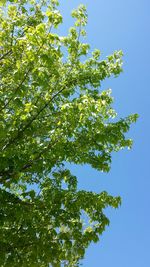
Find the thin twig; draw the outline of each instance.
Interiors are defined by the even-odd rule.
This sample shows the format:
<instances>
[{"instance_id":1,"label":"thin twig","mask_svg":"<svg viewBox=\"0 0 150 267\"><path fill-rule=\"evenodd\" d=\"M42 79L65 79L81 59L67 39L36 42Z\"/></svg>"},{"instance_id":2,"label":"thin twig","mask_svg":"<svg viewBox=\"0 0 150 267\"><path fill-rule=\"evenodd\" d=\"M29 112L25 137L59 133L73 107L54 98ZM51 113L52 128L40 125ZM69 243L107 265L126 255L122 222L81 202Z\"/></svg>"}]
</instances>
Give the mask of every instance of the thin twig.
<instances>
[{"instance_id":1,"label":"thin twig","mask_svg":"<svg viewBox=\"0 0 150 267\"><path fill-rule=\"evenodd\" d=\"M11 49L8 51L0 57L0 60L4 59L7 55L12 54L12 49Z\"/></svg>"}]
</instances>

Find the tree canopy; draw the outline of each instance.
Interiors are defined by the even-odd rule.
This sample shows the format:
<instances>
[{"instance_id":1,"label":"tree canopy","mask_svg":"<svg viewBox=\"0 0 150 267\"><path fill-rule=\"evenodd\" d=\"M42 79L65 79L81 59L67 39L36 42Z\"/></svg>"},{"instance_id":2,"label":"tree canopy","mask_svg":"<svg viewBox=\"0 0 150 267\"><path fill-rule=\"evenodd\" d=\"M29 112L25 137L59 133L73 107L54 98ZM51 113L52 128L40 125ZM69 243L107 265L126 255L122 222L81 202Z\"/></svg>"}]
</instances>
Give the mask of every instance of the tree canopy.
<instances>
[{"instance_id":1,"label":"tree canopy","mask_svg":"<svg viewBox=\"0 0 150 267\"><path fill-rule=\"evenodd\" d=\"M122 70L122 51L116 51L105 59L101 59L101 53L97 49L90 53L90 45L85 43L87 18L86 8L82 5L72 11L72 16L75 20L74 26L69 29L67 36L61 36L57 29L63 20L58 7L58 0L45 1L23 0L3 1L0 19L1 28L0 39L0 126L0 251L0 265L21 267L36 266L43 267L78 266L85 253L86 249L92 241L97 242L109 221L104 213L104 209L109 206L116 208L120 205L120 197L114 197L105 192L96 193L77 189L77 178L69 170L68 163L79 164L88 164L99 171L106 172L110 170L112 152L131 147L132 143L131 139L127 139L125 135L131 124L137 120L137 114L131 115L123 119L117 119L117 115L112 106L113 102L110 89L101 91L101 82L110 76L118 76Z\"/></svg>"}]
</instances>

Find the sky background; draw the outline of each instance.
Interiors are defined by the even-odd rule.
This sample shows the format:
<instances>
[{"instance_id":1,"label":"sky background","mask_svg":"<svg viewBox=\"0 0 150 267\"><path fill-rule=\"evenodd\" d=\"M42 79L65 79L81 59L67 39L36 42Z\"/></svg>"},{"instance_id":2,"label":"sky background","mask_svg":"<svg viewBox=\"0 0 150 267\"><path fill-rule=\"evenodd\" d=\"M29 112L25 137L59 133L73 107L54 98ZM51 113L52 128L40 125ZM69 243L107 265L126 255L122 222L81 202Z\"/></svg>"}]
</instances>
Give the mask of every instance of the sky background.
<instances>
[{"instance_id":1,"label":"sky background","mask_svg":"<svg viewBox=\"0 0 150 267\"><path fill-rule=\"evenodd\" d=\"M106 213L110 219L110 225L103 234L98 244L92 244L87 251L83 262L83 267L146 267L150 266L150 173L149 169L150 163L150 159L149 155L150 151L150 116L149 112L150 96L149 82L150 74L150 18L149 14L150 10L150 0L128 0L124 1L116 0L99 0L95 1L89 0L60 0L60 8L64 17L64 23L60 31L65 33L72 24L72 20L70 16L70 11L81 3L86 4L88 12L87 41L91 46L91 49L97 48L101 50L103 59L115 50L122 49L124 53L124 72L116 79L109 79L102 83L102 89L112 88L112 94L114 97L114 106L118 114L118 118L127 116L132 113L138 113L140 116L137 123L132 126L129 135L134 141L134 145L132 150L122 151L113 155L112 167L109 174L100 173L87 166L81 167L74 166L71 168L73 173L79 177L79 188L99 192L106 190L113 195L120 195L122 198L122 204L120 208L116 210L107 209Z\"/></svg>"}]
</instances>

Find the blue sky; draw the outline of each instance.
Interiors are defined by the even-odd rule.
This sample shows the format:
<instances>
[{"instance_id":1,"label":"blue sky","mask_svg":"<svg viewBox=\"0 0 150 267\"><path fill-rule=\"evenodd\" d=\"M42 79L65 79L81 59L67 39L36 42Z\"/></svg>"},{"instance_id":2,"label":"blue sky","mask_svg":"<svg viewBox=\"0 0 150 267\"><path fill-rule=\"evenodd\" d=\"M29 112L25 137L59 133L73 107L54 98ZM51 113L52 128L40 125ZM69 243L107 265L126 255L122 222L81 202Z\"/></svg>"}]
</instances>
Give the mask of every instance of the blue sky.
<instances>
[{"instance_id":1,"label":"blue sky","mask_svg":"<svg viewBox=\"0 0 150 267\"><path fill-rule=\"evenodd\" d=\"M71 24L70 11L81 3L86 4L89 16L87 30L88 35L87 40L92 49L97 48L101 50L103 58L118 49L122 49L124 53L124 72L116 79L109 79L102 84L102 89L112 88L112 93L115 99L114 105L119 117L124 117L129 114L134 113L138 113L140 117L137 123L132 126L129 135L134 141L134 145L132 151L122 151L113 155L112 167L109 174L100 173L87 166L81 167L72 167L72 172L79 177L79 188L82 188L99 192L106 189L111 195L120 195L122 198L122 206L117 210L107 210L106 212L110 219L111 223L102 236L101 241L97 244L92 244L87 251L83 262L83 267L97 267L101 266L106 267L150 267L150 178L149 169L150 163L150 146L149 142L150 134L150 122L149 115L150 91L149 87L150 67L150 15L149 17L150 4L150 0L128 0L124 1L114 0L97 1L87 0L61 1L60 7L63 12L64 18L64 25L62 29L64 32Z\"/></svg>"}]
</instances>

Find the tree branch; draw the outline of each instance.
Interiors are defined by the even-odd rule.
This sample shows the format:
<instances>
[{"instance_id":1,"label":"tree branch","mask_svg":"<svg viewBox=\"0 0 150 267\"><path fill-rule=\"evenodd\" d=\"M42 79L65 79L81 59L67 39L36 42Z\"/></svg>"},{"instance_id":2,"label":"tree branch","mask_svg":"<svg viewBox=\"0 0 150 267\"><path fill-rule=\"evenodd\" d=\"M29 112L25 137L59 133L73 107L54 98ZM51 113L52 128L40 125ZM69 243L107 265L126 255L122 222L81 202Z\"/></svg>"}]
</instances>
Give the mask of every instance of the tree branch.
<instances>
[{"instance_id":1,"label":"tree branch","mask_svg":"<svg viewBox=\"0 0 150 267\"><path fill-rule=\"evenodd\" d=\"M11 49L8 51L0 57L0 60L3 60L7 55L12 54L12 49Z\"/></svg>"},{"instance_id":2,"label":"tree branch","mask_svg":"<svg viewBox=\"0 0 150 267\"><path fill-rule=\"evenodd\" d=\"M11 96L10 98L7 102L0 110L0 112L7 107L14 97L14 96L20 88L25 81L31 69L31 66L25 74L23 79L20 83L15 90L13 96L12 94L12 98Z\"/></svg>"},{"instance_id":3,"label":"tree branch","mask_svg":"<svg viewBox=\"0 0 150 267\"><path fill-rule=\"evenodd\" d=\"M22 136L26 129L30 127L34 120L35 121L38 117L41 113L42 113L44 109L46 109L49 104L64 90L66 89L66 84L65 86L58 91L58 92L53 95L51 99L46 102L44 106L40 109L39 110L36 115L35 114L32 118L20 131L18 129L18 133L17 136L12 139L7 143L6 144L2 149L3 152L7 147L11 145L21 136ZM57 81L57 83L56 86L58 83Z\"/></svg>"}]
</instances>

